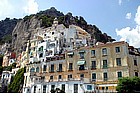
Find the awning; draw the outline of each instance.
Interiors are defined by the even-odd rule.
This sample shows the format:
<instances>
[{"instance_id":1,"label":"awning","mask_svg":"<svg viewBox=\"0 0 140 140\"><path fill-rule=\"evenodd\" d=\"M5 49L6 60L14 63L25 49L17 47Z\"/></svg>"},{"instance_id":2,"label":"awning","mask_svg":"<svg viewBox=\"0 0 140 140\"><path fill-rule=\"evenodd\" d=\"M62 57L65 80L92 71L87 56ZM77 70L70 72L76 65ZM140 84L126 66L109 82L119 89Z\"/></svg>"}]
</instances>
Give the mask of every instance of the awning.
<instances>
[{"instance_id":1,"label":"awning","mask_svg":"<svg viewBox=\"0 0 140 140\"><path fill-rule=\"evenodd\" d=\"M31 50L30 55L33 55L33 52Z\"/></svg>"},{"instance_id":2,"label":"awning","mask_svg":"<svg viewBox=\"0 0 140 140\"><path fill-rule=\"evenodd\" d=\"M85 53L85 50L81 50L81 51L78 52L80 53Z\"/></svg>"},{"instance_id":3,"label":"awning","mask_svg":"<svg viewBox=\"0 0 140 140\"><path fill-rule=\"evenodd\" d=\"M73 53L75 52L69 52L66 54L71 55L75 54Z\"/></svg>"},{"instance_id":4,"label":"awning","mask_svg":"<svg viewBox=\"0 0 140 140\"><path fill-rule=\"evenodd\" d=\"M85 61L79 61L78 60L77 65L84 65L85 63Z\"/></svg>"}]
</instances>

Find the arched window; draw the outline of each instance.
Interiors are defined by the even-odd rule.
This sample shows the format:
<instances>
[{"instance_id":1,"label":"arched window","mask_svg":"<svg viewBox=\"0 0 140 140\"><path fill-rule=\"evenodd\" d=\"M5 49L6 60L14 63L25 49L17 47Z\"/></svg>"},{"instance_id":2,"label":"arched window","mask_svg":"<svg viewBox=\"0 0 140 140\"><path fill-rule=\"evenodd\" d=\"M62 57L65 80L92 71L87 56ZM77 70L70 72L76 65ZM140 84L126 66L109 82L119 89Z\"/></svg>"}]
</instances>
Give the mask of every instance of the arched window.
<instances>
[{"instance_id":1,"label":"arched window","mask_svg":"<svg viewBox=\"0 0 140 140\"><path fill-rule=\"evenodd\" d=\"M37 67L36 70L36 72L39 72L39 67Z\"/></svg>"},{"instance_id":2,"label":"arched window","mask_svg":"<svg viewBox=\"0 0 140 140\"><path fill-rule=\"evenodd\" d=\"M30 70L30 72L35 72L35 68L33 66Z\"/></svg>"}]
</instances>

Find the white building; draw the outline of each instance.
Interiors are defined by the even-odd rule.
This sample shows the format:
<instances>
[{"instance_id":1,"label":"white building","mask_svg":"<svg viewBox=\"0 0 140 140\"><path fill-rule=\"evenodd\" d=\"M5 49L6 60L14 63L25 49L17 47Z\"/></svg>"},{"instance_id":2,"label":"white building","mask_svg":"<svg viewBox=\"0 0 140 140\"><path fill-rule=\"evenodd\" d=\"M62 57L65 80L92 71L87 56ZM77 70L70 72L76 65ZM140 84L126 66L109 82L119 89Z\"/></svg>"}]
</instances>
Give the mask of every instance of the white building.
<instances>
[{"instance_id":1,"label":"white building","mask_svg":"<svg viewBox=\"0 0 140 140\"><path fill-rule=\"evenodd\" d=\"M16 74L19 69L20 68L14 68L16 69L12 69L12 71L3 71L2 74L1 79L1 83L4 83L6 85L10 84L11 81L13 76Z\"/></svg>"},{"instance_id":2,"label":"white building","mask_svg":"<svg viewBox=\"0 0 140 140\"><path fill-rule=\"evenodd\" d=\"M38 80L34 80L34 84L31 84L30 87L24 87L23 89L23 93L50 93L52 92L53 94L53 91L58 89L64 91L66 93L93 93L95 92L95 88L93 84L89 83L84 83L84 81L80 80L76 80L64 81L60 81L62 80L55 82L45 82L45 80L43 79L36 79Z\"/></svg>"}]
</instances>

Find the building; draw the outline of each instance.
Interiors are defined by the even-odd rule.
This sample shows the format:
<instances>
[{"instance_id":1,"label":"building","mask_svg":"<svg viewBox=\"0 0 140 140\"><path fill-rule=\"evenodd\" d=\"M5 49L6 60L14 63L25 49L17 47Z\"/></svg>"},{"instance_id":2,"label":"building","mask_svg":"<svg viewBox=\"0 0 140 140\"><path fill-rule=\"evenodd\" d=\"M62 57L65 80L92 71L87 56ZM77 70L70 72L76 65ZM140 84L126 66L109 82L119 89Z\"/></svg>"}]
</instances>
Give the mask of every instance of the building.
<instances>
[{"instance_id":1,"label":"building","mask_svg":"<svg viewBox=\"0 0 140 140\"><path fill-rule=\"evenodd\" d=\"M12 71L4 71L2 72L1 81L0 83L4 84L8 86L8 84L10 84L13 79L12 79L14 75L15 77L15 75L19 69L20 68L14 68L16 69L12 69Z\"/></svg>"},{"instance_id":2,"label":"building","mask_svg":"<svg viewBox=\"0 0 140 140\"><path fill-rule=\"evenodd\" d=\"M29 92L44 92L49 93L53 88L65 89L65 92L71 93L76 91L80 93L89 92L116 92L116 88L119 78L124 77L129 77L140 76L140 52L135 48L131 46L125 42L113 42L115 43L100 44L93 46L87 46L73 49L70 51L65 51L64 53L48 58L45 62L41 62L26 66L28 73L25 73L24 92L27 92L27 86Z\"/></svg>"},{"instance_id":3,"label":"building","mask_svg":"<svg viewBox=\"0 0 140 140\"><path fill-rule=\"evenodd\" d=\"M77 26L71 24L68 29L62 24L58 25L58 21L55 17L52 27L47 28L42 30L38 30L33 39L29 41L27 45L26 56L26 63L24 63L24 67L26 64L26 71L24 80L23 93L42 92L48 93L55 89L62 89L66 92L72 93L77 91L78 93L93 92L116 92L116 87L118 83L118 79L122 77L129 77L140 76L140 54L139 50L131 46L127 43L122 41L118 42L108 43L95 43L91 44L90 40L91 38L89 34L84 30Z\"/></svg>"},{"instance_id":4,"label":"building","mask_svg":"<svg viewBox=\"0 0 140 140\"><path fill-rule=\"evenodd\" d=\"M14 52L10 52L6 51L6 53L5 53L3 58L3 62L2 66L5 67L9 66L16 62L16 53Z\"/></svg>"}]
</instances>

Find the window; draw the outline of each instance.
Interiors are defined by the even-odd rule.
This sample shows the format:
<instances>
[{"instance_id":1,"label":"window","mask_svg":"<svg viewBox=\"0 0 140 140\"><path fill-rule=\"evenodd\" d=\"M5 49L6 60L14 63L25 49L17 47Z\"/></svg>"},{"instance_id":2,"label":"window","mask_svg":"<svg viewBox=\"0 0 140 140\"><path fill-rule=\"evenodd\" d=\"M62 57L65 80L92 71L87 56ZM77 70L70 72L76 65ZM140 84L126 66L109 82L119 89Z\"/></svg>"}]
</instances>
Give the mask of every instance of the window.
<instances>
[{"instance_id":1,"label":"window","mask_svg":"<svg viewBox=\"0 0 140 140\"><path fill-rule=\"evenodd\" d=\"M116 58L116 62L117 66L121 66L121 58Z\"/></svg>"},{"instance_id":2,"label":"window","mask_svg":"<svg viewBox=\"0 0 140 140\"><path fill-rule=\"evenodd\" d=\"M39 58L43 57L43 53L42 52L39 56Z\"/></svg>"},{"instance_id":3,"label":"window","mask_svg":"<svg viewBox=\"0 0 140 140\"><path fill-rule=\"evenodd\" d=\"M95 56L95 50L91 50L91 55L92 57Z\"/></svg>"},{"instance_id":4,"label":"window","mask_svg":"<svg viewBox=\"0 0 140 140\"><path fill-rule=\"evenodd\" d=\"M80 59L84 59L84 52L80 52Z\"/></svg>"},{"instance_id":5,"label":"window","mask_svg":"<svg viewBox=\"0 0 140 140\"><path fill-rule=\"evenodd\" d=\"M104 82L105 81L107 81L108 77L107 72L103 73Z\"/></svg>"},{"instance_id":6,"label":"window","mask_svg":"<svg viewBox=\"0 0 140 140\"><path fill-rule=\"evenodd\" d=\"M92 81L96 81L96 73L92 73Z\"/></svg>"},{"instance_id":7,"label":"window","mask_svg":"<svg viewBox=\"0 0 140 140\"><path fill-rule=\"evenodd\" d=\"M59 64L59 70L57 71L62 72L62 64Z\"/></svg>"},{"instance_id":8,"label":"window","mask_svg":"<svg viewBox=\"0 0 140 140\"><path fill-rule=\"evenodd\" d=\"M43 67L43 71L46 71L47 66L45 64Z\"/></svg>"},{"instance_id":9,"label":"window","mask_svg":"<svg viewBox=\"0 0 140 140\"><path fill-rule=\"evenodd\" d=\"M37 67L36 70L36 72L39 72L39 67Z\"/></svg>"},{"instance_id":10,"label":"window","mask_svg":"<svg viewBox=\"0 0 140 140\"><path fill-rule=\"evenodd\" d=\"M68 77L68 79L71 79L72 78L72 74L69 74Z\"/></svg>"},{"instance_id":11,"label":"window","mask_svg":"<svg viewBox=\"0 0 140 140\"><path fill-rule=\"evenodd\" d=\"M59 80L62 79L62 75L59 75L58 78Z\"/></svg>"},{"instance_id":12,"label":"window","mask_svg":"<svg viewBox=\"0 0 140 140\"><path fill-rule=\"evenodd\" d=\"M28 93L30 93L30 89L28 87L27 92Z\"/></svg>"},{"instance_id":13,"label":"window","mask_svg":"<svg viewBox=\"0 0 140 140\"><path fill-rule=\"evenodd\" d=\"M41 46L38 51L43 51L43 46Z\"/></svg>"},{"instance_id":14,"label":"window","mask_svg":"<svg viewBox=\"0 0 140 140\"><path fill-rule=\"evenodd\" d=\"M55 32L52 32L52 36L54 33Z\"/></svg>"},{"instance_id":15,"label":"window","mask_svg":"<svg viewBox=\"0 0 140 140\"><path fill-rule=\"evenodd\" d=\"M102 90L105 90L105 87L102 87Z\"/></svg>"},{"instance_id":16,"label":"window","mask_svg":"<svg viewBox=\"0 0 140 140\"><path fill-rule=\"evenodd\" d=\"M80 79L83 79L84 78L84 74L80 74Z\"/></svg>"},{"instance_id":17,"label":"window","mask_svg":"<svg viewBox=\"0 0 140 140\"><path fill-rule=\"evenodd\" d=\"M62 84L62 91L65 92L65 84Z\"/></svg>"},{"instance_id":18,"label":"window","mask_svg":"<svg viewBox=\"0 0 140 140\"><path fill-rule=\"evenodd\" d=\"M107 55L107 48L103 48L102 51L102 55Z\"/></svg>"},{"instance_id":19,"label":"window","mask_svg":"<svg viewBox=\"0 0 140 140\"><path fill-rule=\"evenodd\" d=\"M46 93L46 85L43 85L43 93Z\"/></svg>"},{"instance_id":20,"label":"window","mask_svg":"<svg viewBox=\"0 0 140 140\"><path fill-rule=\"evenodd\" d=\"M54 72L54 64L51 64L51 67L50 72Z\"/></svg>"},{"instance_id":21,"label":"window","mask_svg":"<svg viewBox=\"0 0 140 140\"><path fill-rule=\"evenodd\" d=\"M137 66L137 60L134 60L134 65Z\"/></svg>"},{"instance_id":22,"label":"window","mask_svg":"<svg viewBox=\"0 0 140 140\"><path fill-rule=\"evenodd\" d=\"M91 69L96 69L96 61L92 61L92 64Z\"/></svg>"},{"instance_id":23,"label":"window","mask_svg":"<svg viewBox=\"0 0 140 140\"><path fill-rule=\"evenodd\" d=\"M36 86L34 86L34 93L36 93Z\"/></svg>"},{"instance_id":24,"label":"window","mask_svg":"<svg viewBox=\"0 0 140 140\"><path fill-rule=\"evenodd\" d=\"M78 93L78 84L74 84L74 93Z\"/></svg>"},{"instance_id":25,"label":"window","mask_svg":"<svg viewBox=\"0 0 140 140\"><path fill-rule=\"evenodd\" d=\"M122 76L122 72L117 72L118 78L121 78Z\"/></svg>"},{"instance_id":26,"label":"window","mask_svg":"<svg viewBox=\"0 0 140 140\"><path fill-rule=\"evenodd\" d=\"M87 90L92 90L92 85L87 85Z\"/></svg>"},{"instance_id":27,"label":"window","mask_svg":"<svg viewBox=\"0 0 140 140\"><path fill-rule=\"evenodd\" d=\"M50 80L53 80L53 76L50 76Z\"/></svg>"},{"instance_id":28,"label":"window","mask_svg":"<svg viewBox=\"0 0 140 140\"><path fill-rule=\"evenodd\" d=\"M138 77L138 72L135 72L135 76Z\"/></svg>"},{"instance_id":29,"label":"window","mask_svg":"<svg viewBox=\"0 0 140 140\"><path fill-rule=\"evenodd\" d=\"M79 70L84 70L85 68L85 66L84 65L80 65Z\"/></svg>"},{"instance_id":30,"label":"window","mask_svg":"<svg viewBox=\"0 0 140 140\"><path fill-rule=\"evenodd\" d=\"M73 70L73 63L69 63L69 70Z\"/></svg>"},{"instance_id":31,"label":"window","mask_svg":"<svg viewBox=\"0 0 140 140\"><path fill-rule=\"evenodd\" d=\"M103 68L107 68L107 60L103 60Z\"/></svg>"},{"instance_id":32,"label":"window","mask_svg":"<svg viewBox=\"0 0 140 140\"><path fill-rule=\"evenodd\" d=\"M55 89L55 85L51 85L51 90L54 90Z\"/></svg>"},{"instance_id":33,"label":"window","mask_svg":"<svg viewBox=\"0 0 140 140\"><path fill-rule=\"evenodd\" d=\"M116 47L115 49L117 54L118 53L120 52L120 47Z\"/></svg>"},{"instance_id":34,"label":"window","mask_svg":"<svg viewBox=\"0 0 140 140\"><path fill-rule=\"evenodd\" d=\"M30 71L31 72L35 72L35 68L31 68Z\"/></svg>"}]
</instances>

